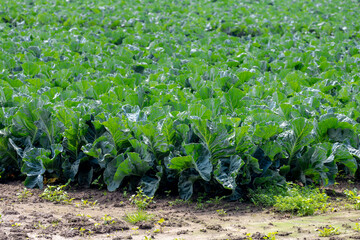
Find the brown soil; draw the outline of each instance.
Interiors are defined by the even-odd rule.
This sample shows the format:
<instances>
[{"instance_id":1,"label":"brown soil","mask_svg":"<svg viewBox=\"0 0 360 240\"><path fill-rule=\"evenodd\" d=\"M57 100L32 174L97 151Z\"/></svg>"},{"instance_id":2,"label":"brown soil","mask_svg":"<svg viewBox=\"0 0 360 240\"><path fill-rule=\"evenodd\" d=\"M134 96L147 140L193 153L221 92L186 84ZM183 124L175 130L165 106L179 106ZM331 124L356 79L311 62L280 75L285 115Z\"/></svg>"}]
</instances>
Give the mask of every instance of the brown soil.
<instances>
[{"instance_id":1,"label":"brown soil","mask_svg":"<svg viewBox=\"0 0 360 240\"><path fill-rule=\"evenodd\" d=\"M268 233L277 232L276 239L360 239L360 232L354 230L355 224L360 221L360 212L353 210L351 205L347 205L342 192L346 187L351 189L356 186L343 183L335 188L326 190L328 194L332 196L334 211L307 217L300 217L277 213L269 209L258 208L251 204L235 202L215 202L199 204L183 202L171 197L160 199L155 199L156 202L151 204L147 212L154 216L151 221L143 222L133 225L124 221L125 214L135 212L136 208L129 203L129 196L119 192L110 193L102 190L89 189L75 190L67 190L70 197L75 199L71 204L57 204L43 200L39 195L42 191L37 189L29 190L28 194L23 193L24 187L20 181L6 184L0 184L0 239L4 240L39 239L52 239L56 240L65 239L156 239L162 240L185 239L197 240L218 239L248 239L247 234L251 235L252 239L263 239ZM330 225L339 229L340 235L329 237L319 237L319 230ZM95 205L85 204L80 200L86 200L92 203L97 201ZM165 219L162 224L157 223L161 218Z\"/></svg>"}]
</instances>

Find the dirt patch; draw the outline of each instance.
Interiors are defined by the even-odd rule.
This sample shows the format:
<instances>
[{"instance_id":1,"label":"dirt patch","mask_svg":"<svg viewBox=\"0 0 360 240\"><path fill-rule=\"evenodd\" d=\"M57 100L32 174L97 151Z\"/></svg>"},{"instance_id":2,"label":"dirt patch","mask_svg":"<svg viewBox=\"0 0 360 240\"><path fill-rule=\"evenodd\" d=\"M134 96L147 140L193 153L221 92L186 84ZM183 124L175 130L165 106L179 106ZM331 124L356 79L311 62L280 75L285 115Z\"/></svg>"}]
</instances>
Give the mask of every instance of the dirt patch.
<instances>
[{"instance_id":1,"label":"dirt patch","mask_svg":"<svg viewBox=\"0 0 360 240\"><path fill-rule=\"evenodd\" d=\"M151 205L147 212L153 216L152 220L132 225L124 220L125 213L137 211L129 202L127 194L116 192L111 193L94 189L71 189L67 191L70 197L75 199L71 204L56 204L46 201L39 197L41 190L25 190L21 182L14 182L7 184L0 184L0 222L0 239L40 239L137 239L142 240L146 237L160 240L183 239L200 240L204 239L222 240L229 239L233 240L240 239L262 239L272 233L276 233L276 239L319 239L319 229L330 225L339 229L340 234L327 239L360 239L360 232L355 230L356 223L360 222L358 211L353 210L345 204L342 192L344 183L340 189L328 189L327 192L332 193L333 211L309 217L298 217L287 214L274 213L271 209L264 209L256 207L250 204L235 202L214 201L202 204L185 202L171 197L156 199ZM159 219L163 219L160 224Z\"/></svg>"}]
</instances>

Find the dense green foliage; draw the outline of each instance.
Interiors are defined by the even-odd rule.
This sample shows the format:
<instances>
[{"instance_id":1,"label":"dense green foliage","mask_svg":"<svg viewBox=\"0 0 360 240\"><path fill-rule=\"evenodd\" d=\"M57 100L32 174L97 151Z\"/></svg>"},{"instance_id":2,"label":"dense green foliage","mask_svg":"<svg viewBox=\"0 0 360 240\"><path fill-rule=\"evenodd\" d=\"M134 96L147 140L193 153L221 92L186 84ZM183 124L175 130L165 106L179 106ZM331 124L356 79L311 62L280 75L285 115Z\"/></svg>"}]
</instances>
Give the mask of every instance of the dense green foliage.
<instances>
[{"instance_id":1,"label":"dense green foliage","mask_svg":"<svg viewBox=\"0 0 360 240\"><path fill-rule=\"evenodd\" d=\"M319 188L307 188L309 187L301 188L298 185L288 186L286 194L277 196L275 196L276 203L274 205L275 209L279 210L279 211L295 213L300 216L314 215L316 211L321 211L326 212L328 207L331 205L327 202L329 197L324 193L320 192Z\"/></svg>"},{"instance_id":2,"label":"dense green foliage","mask_svg":"<svg viewBox=\"0 0 360 240\"><path fill-rule=\"evenodd\" d=\"M277 183L293 180L309 183L332 184L339 169L352 176L357 175L360 156L359 144L360 100L360 41L359 2L354 0L324 0L302 1L278 0L242 1L230 0L164 1L139 0L133 1L107 0L90 1L60 0L2 0L0 4L0 166L2 179L21 174L26 177L26 187L43 187L44 177L75 181L82 185L89 185L94 181L105 184L111 192L121 187L142 185L145 193L151 196L158 190L178 189L181 198L188 199L193 193L194 186L206 191L222 191L235 199L241 197L244 189L271 181Z\"/></svg>"},{"instance_id":3,"label":"dense green foliage","mask_svg":"<svg viewBox=\"0 0 360 240\"><path fill-rule=\"evenodd\" d=\"M300 216L313 215L318 211L326 212L331 204L327 202L329 198L325 193L320 191L319 188L313 188L312 186L302 187L298 185L292 183L288 183L287 186L265 185L261 186L254 190L250 189L249 192L249 198L255 205L267 207L274 207L277 211L284 212L290 212L296 214Z\"/></svg>"}]
</instances>

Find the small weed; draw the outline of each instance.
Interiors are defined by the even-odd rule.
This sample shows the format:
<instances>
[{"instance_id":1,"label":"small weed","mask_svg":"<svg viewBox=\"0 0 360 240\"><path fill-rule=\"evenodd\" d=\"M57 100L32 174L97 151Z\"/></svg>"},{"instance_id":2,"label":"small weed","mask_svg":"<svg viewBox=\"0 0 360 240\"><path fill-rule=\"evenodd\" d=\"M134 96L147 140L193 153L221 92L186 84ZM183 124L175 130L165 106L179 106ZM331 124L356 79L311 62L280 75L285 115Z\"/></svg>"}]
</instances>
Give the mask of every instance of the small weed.
<instances>
[{"instance_id":1,"label":"small weed","mask_svg":"<svg viewBox=\"0 0 360 240\"><path fill-rule=\"evenodd\" d=\"M85 228L81 227L79 228L76 227L72 229L74 230L78 230L81 236L87 235L87 234L91 235L93 232L90 230L87 231Z\"/></svg>"},{"instance_id":2,"label":"small weed","mask_svg":"<svg viewBox=\"0 0 360 240\"><path fill-rule=\"evenodd\" d=\"M101 178L102 176L100 175L99 177L92 182L92 186L93 185L97 186L99 190L103 189L105 185L106 184L102 183Z\"/></svg>"},{"instance_id":3,"label":"small weed","mask_svg":"<svg viewBox=\"0 0 360 240\"><path fill-rule=\"evenodd\" d=\"M204 203L198 202L196 205L196 209L201 210L203 210L205 207Z\"/></svg>"},{"instance_id":4,"label":"small weed","mask_svg":"<svg viewBox=\"0 0 360 240\"><path fill-rule=\"evenodd\" d=\"M139 210L145 210L153 200L153 197L149 197L143 193L143 191L141 187L138 187L138 191L137 191L136 195L132 195L129 200L131 203L132 204L136 205Z\"/></svg>"},{"instance_id":5,"label":"small weed","mask_svg":"<svg viewBox=\"0 0 360 240\"><path fill-rule=\"evenodd\" d=\"M221 202L226 196L222 196L222 197L217 196L214 198L210 198L210 200L206 201L206 203L211 204L219 205Z\"/></svg>"},{"instance_id":6,"label":"small weed","mask_svg":"<svg viewBox=\"0 0 360 240\"><path fill-rule=\"evenodd\" d=\"M358 193L357 189L349 190L348 189L344 191L344 193L346 196L348 200L349 201L354 204L354 208L357 210L360 210L360 195Z\"/></svg>"},{"instance_id":7,"label":"small weed","mask_svg":"<svg viewBox=\"0 0 360 240\"><path fill-rule=\"evenodd\" d=\"M14 227L20 227L21 225L21 223L15 223L10 226Z\"/></svg>"},{"instance_id":8,"label":"small weed","mask_svg":"<svg viewBox=\"0 0 360 240\"><path fill-rule=\"evenodd\" d=\"M49 184L42 194L38 195L42 198L49 201L53 202L57 202L67 204L71 204L73 200L73 198L70 198L67 193L68 192L64 191L64 188L67 187L70 182L70 179L65 185L55 186L50 186Z\"/></svg>"},{"instance_id":9,"label":"small weed","mask_svg":"<svg viewBox=\"0 0 360 240\"><path fill-rule=\"evenodd\" d=\"M200 197L197 198L196 209L201 210L203 210L205 208L205 204L201 201L203 201L203 197L198 196Z\"/></svg>"},{"instance_id":10,"label":"small weed","mask_svg":"<svg viewBox=\"0 0 360 240\"><path fill-rule=\"evenodd\" d=\"M247 233L246 236L246 240L253 240L252 236L251 238L251 233Z\"/></svg>"},{"instance_id":11,"label":"small weed","mask_svg":"<svg viewBox=\"0 0 360 240\"><path fill-rule=\"evenodd\" d=\"M44 230L48 228L50 226L47 226L43 225L40 221L36 224L34 224L34 228L39 229L40 229L40 228Z\"/></svg>"},{"instance_id":12,"label":"small weed","mask_svg":"<svg viewBox=\"0 0 360 240\"><path fill-rule=\"evenodd\" d=\"M58 220L54 220L56 221L51 222L52 226L57 226L58 225L60 221Z\"/></svg>"},{"instance_id":13,"label":"small weed","mask_svg":"<svg viewBox=\"0 0 360 240\"><path fill-rule=\"evenodd\" d=\"M340 233L338 230L338 228L335 228L330 225L329 226L322 228L324 229L319 229L319 236L322 237L327 237L337 235L341 234Z\"/></svg>"},{"instance_id":14,"label":"small weed","mask_svg":"<svg viewBox=\"0 0 360 240\"><path fill-rule=\"evenodd\" d=\"M156 228L155 229L153 232L156 233L163 233L163 225L165 221L164 218L161 218L155 225Z\"/></svg>"},{"instance_id":15,"label":"small weed","mask_svg":"<svg viewBox=\"0 0 360 240\"><path fill-rule=\"evenodd\" d=\"M97 205L97 200L96 200L92 202L88 200L81 199L81 203L77 204L76 203L76 207L81 207L79 206L88 207L93 207Z\"/></svg>"},{"instance_id":16,"label":"small weed","mask_svg":"<svg viewBox=\"0 0 360 240\"><path fill-rule=\"evenodd\" d=\"M268 233L265 237L262 238L265 239L272 240L276 240L276 237L275 236L279 233L277 232L270 232L272 233Z\"/></svg>"},{"instance_id":17,"label":"small weed","mask_svg":"<svg viewBox=\"0 0 360 240\"><path fill-rule=\"evenodd\" d=\"M89 215L82 214L78 214L75 216L85 217L92 218L91 215L87 214Z\"/></svg>"},{"instance_id":18,"label":"small weed","mask_svg":"<svg viewBox=\"0 0 360 240\"><path fill-rule=\"evenodd\" d=\"M150 237L145 236L144 239L145 240L154 240L152 239L154 238Z\"/></svg>"},{"instance_id":19,"label":"small weed","mask_svg":"<svg viewBox=\"0 0 360 240\"><path fill-rule=\"evenodd\" d=\"M86 229L81 227L79 230L80 234L83 235L84 235L84 234L86 230Z\"/></svg>"},{"instance_id":20,"label":"small weed","mask_svg":"<svg viewBox=\"0 0 360 240\"><path fill-rule=\"evenodd\" d=\"M22 201L30 197L31 195L32 197L32 193L26 188L24 188L23 191L19 192L18 194L17 192L17 197L19 201Z\"/></svg>"},{"instance_id":21,"label":"small weed","mask_svg":"<svg viewBox=\"0 0 360 240\"><path fill-rule=\"evenodd\" d=\"M149 221L153 219L153 215L149 214L146 212L142 210L139 210L133 213L129 213L125 215L124 220L132 224L135 224L142 221Z\"/></svg>"},{"instance_id":22,"label":"small weed","mask_svg":"<svg viewBox=\"0 0 360 240\"><path fill-rule=\"evenodd\" d=\"M356 231L360 231L360 223L355 223L355 227L353 229Z\"/></svg>"},{"instance_id":23,"label":"small weed","mask_svg":"<svg viewBox=\"0 0 360 240\"><path fill-rule=\"evenodd\" d=\"M215 211L217 212L219 216L223 216L227 215L227 212L223 209L219 209Z\"/></svg>"},{"instance_id":24,"label":"small weed","mask_svg":"<svg viewBox=\"0 0 360 240\"><path fill-rule=\"evenodd\" d=\"M133 235L138 235L139 233L138 229L140 228L138 227L134 227L130 229L134 231Z\"/></svg>"},{"instance_id":25,"label":"small weed","mask_svg":"<svg viewBox=\"0 0 360 240\"><path fill-rule=\"evenodd\" d=\"M115 224L116 222L111 216L106 214L105 216L100 219L104 221L103 223L104 225Z\"/></svg>"},{"instance_id":26,"label":"small weed","mask_svg":"<svg viewBox=\"0 0 360 240\"><path fill-rule=\"evenodd\" d=\"M170 207L171 206L172 208L172 206L181 205L185 203L187 201L185 201L181 199L177 199L173 201L169 201L168 203Z\"/></svg>"}]
</instances>

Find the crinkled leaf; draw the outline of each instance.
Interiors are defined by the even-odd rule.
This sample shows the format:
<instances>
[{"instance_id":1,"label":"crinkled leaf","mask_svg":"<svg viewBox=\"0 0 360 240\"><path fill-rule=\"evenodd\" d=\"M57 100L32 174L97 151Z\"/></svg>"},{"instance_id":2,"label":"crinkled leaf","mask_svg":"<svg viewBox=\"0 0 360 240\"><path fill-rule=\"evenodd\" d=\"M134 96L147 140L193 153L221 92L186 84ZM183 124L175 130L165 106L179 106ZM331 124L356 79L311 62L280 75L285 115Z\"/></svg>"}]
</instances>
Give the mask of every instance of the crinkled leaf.
<instances>
[{"instance_id":1,"label":"crinkled leaf","mask_svg":"<svg viewBox=\"0 0 360 240\"><path fill-rule=\"evenodd\" d=\"M348 148L344 145L339 143L335 143L332 148L332 152L328 159L328 161L333 161L338 162L346 166L352 176L354 176L354 175L357 170L357 162L354 158L352 154L350 153Z\"/></svg>"},{"instance_id":2,"label":"crinkled leaf","mask_svg":"<svg viewBox=\"0 0 360 240\"><path fill-rule=\"evenodd\" d=\"M116 147L118 151L122 149L128 145L128 140L129 140L131 136L129 131L130 130L125 127L123 122L120 118L116 117L106 120L108 121L103 122L103 124L106 128L109 133L110 131L111 136Z\"/></svg>"},{"instance_id":3,"label":"crinkled leaf","mask_svg":"<svg viewBox=\"0 0 360 240\"><path fill-rule=\"evenodd\" d=\"M158 166L155 174L144 175L141 179L140 184L145 194L150 197L154 196L155 193L159 187L162 175L163 175L163 171L161 166Z\"/></svg>"},{"instance_id":4,"label":"crinkled leaf","mask_svg":"<svg viewBox=\"0 0 360 240\"><path fill-rule=\"evenodd\" d=\"M121 154L119 155L108 163L104 171L103 178L105 183L106 183L108 191L115 191L119 186L121 182L117 181L114 180L114 177L119 165L124 161L124 156L125 155Z\"/></svg>"},{"instance_id":5,"label":"crinkled leaf","mask_svg":"<svg viewBox=\"0 0 360 240\"><path fill-rule=\"evenodd\" d=\"M252 156L257 159L258 159L259 168L262 170L262 176L265 173L272 164L272 162L270 158L266 155L265 156L265 152L260 148L257 148L255 152L254 152Z\"/></svg>"},{"instance_id":6,"label":"crinkled leaf","mask_svg":"<svg viewBox=\"0 0 360 240\"><path fill-rule=\"evenodd\" d=\"M138 153L142 160L149 164L151 167L154 163L154 159L155 161L153 154L150 154L148 150L148 145L136 139L129 140L129 141L131 145L134 150L134 152Z\"/></svg>"},{"instance_id":7,"label":"crinkled leaf","mask_svg":"<svg viewBox=\"0 0 360 240\"><path fill-rule=\"evenodd\" d=\"M182 171L186 169L195 167L195 164L192 156L182 156L180 157L175 157L170 160L170 163L168 167L175 170Z\"/></svg>"},{"instance_id":8,"label":"crinkled leaf","mask_svg":"<svg viewBox=\"0 0 360 240\"><path fill-rule=\"evenodd\" d=\"M157 155L158 153L162 153L168 151L168 145L166 140L164 136L157 128L154 124L145 124L147 125L142 125L138 126L138 129L141 133L143 142L148 146L148 149L152 154Z\"/></svg>"},{"instance_id":9,"label":"crinkled leaf","mask_svg":"<svg viewBox=\"0 0 360 240\"><path fill-rule=\"evenodd\" d=\"M216 159L220 157L226 157L230 156L234 154L235 148L231 146L229 140L230 138L224 125L219 123L210 122L205 120L193 120L192 125L195 133L201 140L204 146L206 146L211 153L213 163L216 163Z\"/></svg>"},{"instance_id":10,"label":"crinkled leaf","mask_svg":"<svg viewBox=\"0 0 360 240\"><path fill-rule=\"evenodd\" d=\"M241 107L242 106L241 101L241 100L246 94L242 91L239 89L235 87L231 87L229 91L225 94L224 95L226 105L232 113L234 110Z\"/></svg>"},{"instance_id":11,"label":"crinkled leaf","mask_svg":"<svg viewBox=\"0 0 360 240\"><path fill-rule=\"evenodd\" d=\"M189 113L189 117L195 119L210 119L211 117L212 112L203 105L199 104L190 104L189 107L188 111Z\"/></svg>"},{"instance_id":12,"label":"crinkled leaf","mask_svg":"<svg viewBox=\"0 0 360 240\"><path fill-rule=\"evenodd\" d=\"M211 161L210 163L211 155L209 151L204 145L200 144L185 144L184 147L187 154L193 157L195 164L195 168L203 179L206 181L210 181L213 168Z\"/></svg>"},{"instance_id":13,"label":"crinkled leaf","mask_svg":"<svg viewBox=\"0 0 360 240\"><path fill-rule=\"evenodd\" d=\"M278 139L280 140L279 142L284 148L286 152L288 158L290 162L291 162L297 152L307 146L312 142L314 141L313 135L311 133L313 126L307 119L303 118L298 118L291 121L291 125L292 129L284 132L279 135Z\"/></svg>"},{"instance_id":14,"label":"crinkled leaf","mask_svg":"<svg viewBox=\"0 0 360 240\"><path fill-rule=\"evenodd\" d=\"M52 144L50 148L51 148L51 156L43 159L43 163L46 170L51 173L55 171L56 172L60 172L61 170L61 159L59 158L59 154L62 153L63 149L63 146L60 144Z\"/></svg>"},{"instance_id":15,"label":"crinkled leaf","mask_svg":"<svg viewBox=\"0 0 360 240\"><path fill-rule=\"evenodd\" d=\"M21 163L18 159L16 151L10 146L9 140L8 136L1 134L0 135L0 166L1 168L5 168L8 166L13 165L11 166L16 166L19 168L21 167Z\"/></svg>"},{"instance_id":16,"label":"crinkled leaf","mask_svg":"<svg viewBox=\"0 0 360 240\"><path fill-rule=\"evenodd\" d=\"M43 164L43 160L48 159L51 153L49 150L47 150L40 148L32 148L32 149L26 152L23 159L23 167L22 165L21 171L27 175L27 179L25 181L25 186L29 188L33 188L37 186L40 188L43 188L43 181L42 183L43 178L42 176L45 172L46 170Z\"/></svg>"},{"instance_id":17,"label":"crinkled leaf","mask_svg":"<svg viewBox=\"0 0 360 240\"><path fill-rule=\"evenodd\" d=\"M220 159L216 168L214 171L214 175L216 180L225 188L234 190L235 189L237 185L236 183L236 179L239 173L240 168L244 165L244 162L239 156L235 155L228 158L224 158Z\"/></svg>"},{"instance_id":18,"label":"crinkled leaf","mask_svg":"<svg viewBox=\"0 0 360 240\"><path fill-rule=\"evenodd\" d=\"M180 176L179 178L178 185L179 196L184 200L189 200L191 197L193 193L193 185L195 181L201 178L195 169L188 169L184 171L183 171Z\"/></svg>"},{"instance_id":19,"label":"crinkled leaf","mask_svg":"<svg viewBox=\"0 0 360 240\"><path fill-rule=\"evenodd\" d=\"M127 153L127 159L126 159L118 165L116 172L113 179L114 183L118 186L119 186L125 177L133 175L142 177L150 168L151 167L147 162L140 158L140 156L138 153L130 152L131 153Z\"/></svg>"},{"instance_id":20,"label":"crinkled leaf","mask_svg":"<svg viewBox=\"0 0 360 240\"><path fill-rule=\"evenodd\" d=\"M272 141L267 141L263 146L262 144L261 148L264 152L266 156L267 156L272 160L274 160L275 156L276 156L282 152L282 147L278 142Z\"/></svg>"},{"instance_id":21,"label":"crinkled leaf","mask_svg":"<svg viewBox=\"0 0 360 240\"><path fill-rule=\"evenodd\" d=\"M282 130L279 126L275 125L256 125L256 127L253 136L254 136L261 139L263 141L265 141L277 134L278 134L283 131Z\"/></svg>"},{"instance_id":22,"label":"crinkled leaf","mask_svg":"<svg viewBox=\"0 0 360 240\"><path fill-rule=\"evenodd\" d=\"M327 149L320 145L318 145L308 149L301 157L297 159L295 168L292 170L293 176L299 175L299 179L304 183L307 183L307 178L311 179L316 182L320 182L326 185L329 183L329 180L327 172L329 172L329 168L325 166L326 162L332 165L333 161L330 161L327 157ZM333 173L329 176L335 176L335 173Z\"/></svg>"},{"instance_id":23,"label":"crinkled leaf","mask_svg":"<svg viewBox=\"0 0 360 240\"><path fill-rule=\"evenodd\" d=\"M63 162L62 165L63 173L65 177L65 178L70 179L73 181L74 181L75 177L78 172L80 161L80 159L75 160L77 161L72 162L71 163L67 157Z\"/></svg>"},{"instance_id":24,"label":"crinkled leaf","mask_svg":"<svg viewBox=\"0 0 360 240\"><path fill-rule=\"evenodd\" d=\"M32 77L39 73L40 72L40 68L39 65L33 62L26 62L21 65L25 75Z\"/></svg>"}]
</instances>

